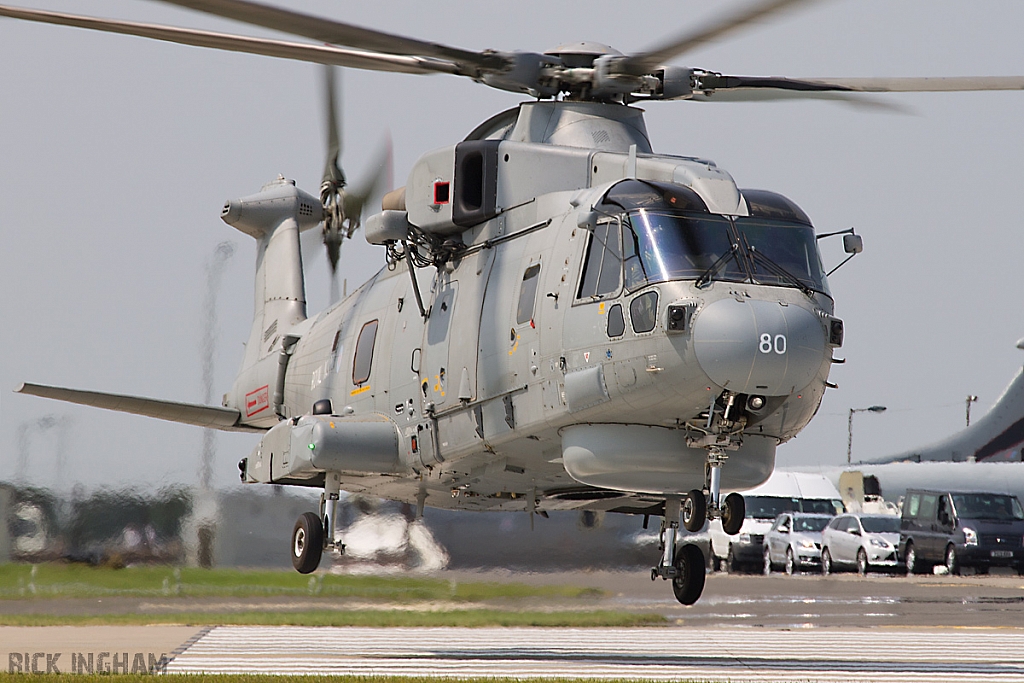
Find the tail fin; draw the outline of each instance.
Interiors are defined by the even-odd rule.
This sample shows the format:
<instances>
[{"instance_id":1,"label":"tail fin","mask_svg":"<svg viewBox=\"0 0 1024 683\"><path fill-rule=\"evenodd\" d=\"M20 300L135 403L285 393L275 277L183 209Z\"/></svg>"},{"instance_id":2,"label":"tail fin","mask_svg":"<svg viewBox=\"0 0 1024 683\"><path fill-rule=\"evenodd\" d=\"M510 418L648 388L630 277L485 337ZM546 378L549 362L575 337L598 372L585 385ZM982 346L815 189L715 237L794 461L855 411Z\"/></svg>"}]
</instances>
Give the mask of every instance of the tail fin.
<instances>
[{"instance_id":1,"label":"tail fin","mask_svg":"<svg viewBox=\"0 0 1024 683\"><path fill-rule=\"evenodd\" d=\"M1024 368L1022 368L997 401L989 412L965 429L932 445L870 462L876 464L905 461L923 462L934 461L984 461L1024 460Z\"/></svg>"},{"instance_id":2,"label":"tail fin","mask_svg":"<svg viewBox=\"0 0 1024 683\"><path fill-rule=\"evenodd\" d=\"M243 424L268 428L278 421L282 396L287 346L295 342L294 328L307 318L299 232L316 226L322 220L322 208L318 200L298 189L293 182L280 177L263 187L259 193L226 203L221 216L227 224L257 239L257 251L253 323L239 374L231 393L225 397L225 406L239 411Z\"/></svg>"}]
</instances>

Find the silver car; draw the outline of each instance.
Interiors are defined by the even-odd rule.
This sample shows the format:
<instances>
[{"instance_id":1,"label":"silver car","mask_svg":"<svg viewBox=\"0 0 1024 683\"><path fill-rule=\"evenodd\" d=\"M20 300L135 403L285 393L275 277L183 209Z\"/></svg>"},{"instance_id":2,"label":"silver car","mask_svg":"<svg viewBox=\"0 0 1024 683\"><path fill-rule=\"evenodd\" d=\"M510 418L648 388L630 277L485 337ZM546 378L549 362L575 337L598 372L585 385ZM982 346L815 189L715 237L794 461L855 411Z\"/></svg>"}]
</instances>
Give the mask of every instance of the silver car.
<instances>
[{"instance_id":1,"label":"silver car","mask_svg":"<svg viewBox=\"0 0 1024 683\"><path fill-rule=\"evenodd\" d=\"M862 576L875 567L894 569L898 567L898 551L900 536L900 518L893 515L863 514L845 514L837 517L826 527L822 535L821 567L824 575L843 568L855 568Z\"/></svg>"},{"instance_id":2,"label":"silver car","mask_svg":"<svg viewBox=\"0 0 1024 683\"><path fill-rule=\"evenodd\" d=\"M774 568L781 565L787 574L792 574L809 565L816 567L820 564L821 534L833 515L786 512L779 515L765 537L763 548L764 573L769 575Z\"/></svg>"}]
</instances>

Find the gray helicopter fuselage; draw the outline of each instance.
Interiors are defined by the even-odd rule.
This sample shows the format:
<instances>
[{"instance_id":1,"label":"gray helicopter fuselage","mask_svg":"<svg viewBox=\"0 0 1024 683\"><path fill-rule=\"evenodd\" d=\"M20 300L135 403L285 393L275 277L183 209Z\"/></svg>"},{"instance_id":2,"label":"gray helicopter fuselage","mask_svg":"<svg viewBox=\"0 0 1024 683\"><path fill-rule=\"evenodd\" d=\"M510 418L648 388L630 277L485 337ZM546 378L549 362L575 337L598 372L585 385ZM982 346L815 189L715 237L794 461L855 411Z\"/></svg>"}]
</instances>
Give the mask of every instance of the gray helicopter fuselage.
<instances>
[{"instance_id":1,"label":"gray helicopter fuselage","mask_svg":"<svg viewBox=\"0 0 1024 683\"><path fill-rule=\"evenodd\" d=\"M782 277L756 278L738 268L756 269L749 253L701 279L691 263L669 264L696 249L685 240L672 251L658 238L686 229L653 201L690 202L688 211L702 230L750 236L745 224L763 219L729 175L706 160L652 154L640 111L617 104L531 103L463 143L425 155L410 173L403 205L367 220L367 240L393 244L416 232L446 246L448 257L426 268L395 259L346 299L312 319L283 322L258 313L272 302L257 292L257 318L245 365L224 406L238 408L247 424L271 430L243 465L243 480L323 486L329 472L342 489L439 507L471 509L597 509L643 511L674 495L704 486L706 448L720 445L728 455L721 472L723 489L755 487L772 473L776 446L794 436L812 419L826 388L832 349L842 342L823 274L818 287L799 287ZM821 273L811 227L793 225L805 238L812 273ZM311 414L315 402L330 399L330 414ZM292 263L259 264L289 271ZM293 275L268 275L292 283Z\"/></svg>"}]
</instances>

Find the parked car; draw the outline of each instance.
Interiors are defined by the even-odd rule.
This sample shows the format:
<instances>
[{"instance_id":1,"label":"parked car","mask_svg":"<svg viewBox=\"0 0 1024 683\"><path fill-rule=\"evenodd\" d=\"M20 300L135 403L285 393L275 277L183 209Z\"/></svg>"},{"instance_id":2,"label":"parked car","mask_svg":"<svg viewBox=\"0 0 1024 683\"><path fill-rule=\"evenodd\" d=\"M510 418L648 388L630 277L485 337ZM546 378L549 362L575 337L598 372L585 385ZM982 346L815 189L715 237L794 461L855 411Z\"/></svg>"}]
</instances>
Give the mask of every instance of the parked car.
<instances>
[{"instance_id":1,"label":"parked car","mask_svg":"<svg viewBox=\"0 0 1024 683\"><path fill-rule=\"evenodd\" d=\"M936 564L944 563L951 574L957 574L965 566L974 567L978 573L985 573L993 566L1013 566L1024 576L1024 509L1016 497L1005 493L907 490L902 513L899 551L908 573L928 572Z\"/></svg>"},{"instance_id":2,"label":"parked car","mask_svg":"<svg viewBox=\"0 0 1024 683\"><path fill-rule=\"evenodd\" d=\"M821 568L823 574L827 575L836 570L847 568L855 568L859 574L864 575L874 568L887 568L894 569L900 566L897 552L899 548L901 520L899 516L882 514L845 514L837 517L830 522L822 534Z\"/></svg>"},{"instance_id":3,"label":"parked car","mask_svg":"<svg viewBox=\"0 0 1024 683\"><path fill-rule=\"evenodd\" d=\"M799 572L806 566L818 566L821 560L822 531L833 517L829 514L784 513L779 515L765 537L763 547L763 570L766 575L770 574L773 568L782 565L787 575Z\"/></svg>"},{"instance_id":4,"label":"parked car","mask_svg":"<svg viewBox=\"0 0 1024 683\"><path fill-rule=\"evenodd\" d=\"M743 492L745 503L745 518L738 534L733 537L724 533L720 518L709 522L708 530L711 540L711 556L712 568L716 570L724 566L727 571L733 572L743 568L749 568L756 571L761 567L765 534L769 531L778 515L785 512L824 513L831 515L844 510L839 492L827 477L817 474L776 470L766 482L751 490Z\"/></svg>"}]
</instances>

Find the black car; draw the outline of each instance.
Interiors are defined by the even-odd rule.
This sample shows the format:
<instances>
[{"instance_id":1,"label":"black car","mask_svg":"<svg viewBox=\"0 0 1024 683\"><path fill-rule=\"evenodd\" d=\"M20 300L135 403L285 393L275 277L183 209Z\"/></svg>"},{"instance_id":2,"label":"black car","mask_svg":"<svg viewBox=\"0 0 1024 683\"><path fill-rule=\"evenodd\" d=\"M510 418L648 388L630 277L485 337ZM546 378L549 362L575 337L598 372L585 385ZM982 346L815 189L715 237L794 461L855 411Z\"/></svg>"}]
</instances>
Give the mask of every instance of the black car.
<instances>
[{"instance_id":1,"label":"black car","mask_svg":"<svg viewBox=\"0 0 1024 683\"><path fill-rule=\"evenodd\" d=\"M909 573L929 572L935 564L945 564L950 574L957 574L965 566L974 567L978 573L986 573L991 566L1013 566L1024 576L1024 509L1016 497L1003 493L907 490L902 513L899 552Z\"/></svg>"}]
</instances>

